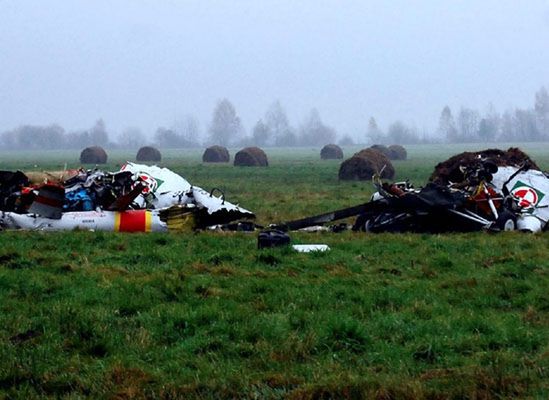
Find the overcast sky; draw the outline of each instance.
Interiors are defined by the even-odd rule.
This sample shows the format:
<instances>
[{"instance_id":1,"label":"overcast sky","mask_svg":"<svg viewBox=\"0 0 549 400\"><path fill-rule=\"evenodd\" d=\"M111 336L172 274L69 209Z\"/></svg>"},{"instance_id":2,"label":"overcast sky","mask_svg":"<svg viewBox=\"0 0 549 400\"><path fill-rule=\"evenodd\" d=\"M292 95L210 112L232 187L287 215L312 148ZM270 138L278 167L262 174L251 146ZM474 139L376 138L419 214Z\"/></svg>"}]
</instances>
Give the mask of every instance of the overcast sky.
<instances>
[{"instance_id":1,"label":"overcast sky","mask_svg":"<svg viewBox=\"0 0 549 400\"><path fill-rule=\"evenodd\" d=\"M456 112L462 105L485 110L490 102L500 111L512 107L532 107L535 92L543 85L549 88L549 0L382 1L262 0L191 1L145 0L0 0L0 132L24 123L39 124L59 123L68 130L90 127L101 116L114 135L129 126L138 126L150 135L159 126L169 126L189 113L195 115L205 131L217 100L224 97L232 101L248 132L275 99L279 99L294 126L298 126L311 108L316 107L325 123L334 126L340 134L364 135L369 117L374 115L382 128L398 119L422 129L435 129L442 106L447 104Z\"/></svg>"}]
</instances>

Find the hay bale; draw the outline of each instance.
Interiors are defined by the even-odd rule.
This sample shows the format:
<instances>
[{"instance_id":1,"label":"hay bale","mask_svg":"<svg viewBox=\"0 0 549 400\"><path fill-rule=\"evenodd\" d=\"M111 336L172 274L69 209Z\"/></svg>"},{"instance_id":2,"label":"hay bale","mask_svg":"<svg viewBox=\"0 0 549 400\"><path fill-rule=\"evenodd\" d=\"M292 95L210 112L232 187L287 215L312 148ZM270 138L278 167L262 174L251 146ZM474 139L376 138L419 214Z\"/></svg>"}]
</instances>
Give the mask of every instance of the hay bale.
<instances>
[{"instance_id":1,"label":"hay bale","mask_svg":"<svg viewBox=\"0 0 549 400\"><path fill-rule=\"evenodd\" d=\"M363 157L353 156L342 163L339 170L338 176L340 180L370 180L377 171L377 167L373 161Z\"/></svg>"},{"instance_id":2,"label":"hay bale","mask_svg":"<svg viewBox=\"0 0 549 400\"><path fill-rule=\"evenodd\" d=\"M451 157L445 161L437 164L429 180L438 184L447 185L451 182L456 183L463 182L465 178L461 167L466 167L473 168L480 165L486 161L490 161L494 163L498 166L508 166L519 167L526 163L532 169L540 170L536 163L525 153L517 148L510 148L505 151L498 149L488 149L476 152L464 152Z\"/></svg>"},{"instance_id":3,"label":"hay bale","mask_svg":"<svg viewBox=\"0 0 549 400\"><path fill-rule=\"evenodd\" d=\"M85 148L81 153L80 156L80 162L83 164L105 164L107 161L107 154L103 148L99 146L93 146Z\"/></svg>"},{"instance_id":4,"label":"hay bale","mask_svg":"<svg viewBox=\"0 0 549 400\"><path fill-rule=\"evenodd\" d=\"M151 146L144 146L139 149L136 156L136 160L140 162L160 162L161 160L161 154L159 150Z\"/></svg>"},{"instance_id":5,"label":"hay bale","mask_svg":"<svg viewBox=\"0 0 549 400\"><path fill-rule=\"evenodd\" d=\"M383 171L381 174L381 178L388 179L393 179L395 172L395 170L389 158L384 154L374 149L364 149L356 153L355 152L355 156L366 158L373 161L376 166L376 171L379 172L383 169Z\"/></svg>"},{"instance_id":6,"label":"hay bale","mask_svg":"<svg viewBox=\"0 0 549 400\"><path fill-rule=\"evenodd\" d=\"M389 159L385 155L378 151L371 148L367 148L355 153L352 157L346 160L341 164L338 176L342 180L370 180L374 174L379 173L382 169L381 178L387 179L391 179L394 177L395 171Z\"/></svg>"},{"instance_id":7,"label":"hay bale","mask_svg":"<svg viewBox=\"0 0 549 400\"><path fill-rule=\"evenodd\" d=\"M392 145L388 147L389 153L389 159L394 160L406 160L407 158L407 152L405 148L403 146L399 145Z\"/></svg>"},{"instance_id":8,"label":"hay bale","mask_svg":"<svg viewBox=\"0 0 549 400\"><path fill-rule=\"evenodd\" d=\"M261 166L265 167L268 166L268 160L266 155L264 151L257 147L247 147L237 152L234 158L234 166Z\"/></svg>"},{"instance_id":9,"label":"hay bale","mask_svg":"<svg viewBox=\"0 0 549 400\"><path fill-rule=\"evenodd\" d=\"M375 144L369 147L372 149L376 150L380 152L388 158L390 158L390 155L391 153L388 147L384 145L379 144Z\"/></svg>"},{"instance_id":10,"label":"hay bale","mask_svg":"<svg viewBox=\"0 0 549 400\"><path fill-rule=\"evenodd\" d=\"M341 148L337 145L335 144L329 144L327 145L326 145L321 149L320 156L322 160L335 159L343 159L343 152Z\"/></svg>"},{"instance_id":11,"label":"hay bale","mask_svg":"<svg viewBox=\"0 0 549 400\"><path fill-rule=\"evenodd\" d=\"M227 148L221 146L215 145L207 148L203 154L202 159L203 162L213 163L224 162L230 162L230 156Z\"/></svg>"}]
</instances>

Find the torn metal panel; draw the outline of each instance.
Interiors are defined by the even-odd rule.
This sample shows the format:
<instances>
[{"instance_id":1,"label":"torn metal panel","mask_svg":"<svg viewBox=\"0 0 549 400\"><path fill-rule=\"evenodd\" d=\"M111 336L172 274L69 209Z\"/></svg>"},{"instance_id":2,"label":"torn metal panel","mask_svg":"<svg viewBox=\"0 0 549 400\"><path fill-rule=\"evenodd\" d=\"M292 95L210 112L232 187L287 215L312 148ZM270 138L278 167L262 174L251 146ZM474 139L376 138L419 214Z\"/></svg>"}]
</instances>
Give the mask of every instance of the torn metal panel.
<instances>
[{"instance_id":1,"label":"torn metal panel","mask_svg":"<svg viewBox=\"0 0 549 400\"><path fill-rule=\"evenodd\" d=\"M49 184L45 184L38 189L38 194L29 208L29 213L36 214L47 218L56 219L61 219L63 210L63 206L65 199L65 189L61 186Z\"/></svg>"},{"instance_id":2,"label":"torn metal panel","mask_svg":"<svg viewBox=\"0 0 549 400\"><path fill-rule=\"evenodd\" d=\"M176 204L185 204L186 195L192 188L191 184L185 179L179 175L168 169L155 166L150 166L128 162L122 166L120 171L131 173L134 184L140 182L144 185L144 189L141 194L135 200L140 208L166 208Z\"/></svg>"},{"instance_id":3,"label":"torn metal panel","mask_svg":"<svg viewBox=\"0 0 549 400\"><path fill-rule=\"evenodd\" d=\"M292 248L296 251L301 253L320 252L325 252L330 250L329 246L325 244L303 244L299 245L292 245Z\"/></svg>"},{"instance_id":4,"label":"torn metal panel","mask_svg":"<svg viewBox=\"0 0 549 400\"><path fill-rule=\"evenodd\" d=\"M534 232L538 232L545 229L549 220L549 178L541 171L529 169L525 171L515 167L500 167L497 172L493 177L492 184L503 192L508 192L515 202L518 207L517 212L517 228L520 230L526 230Z\"/></svg>"},{"instance_id":5,"label":"torn metal panel","mask_svg":"<svg viewBox=\"0 0 549 400\"><path fill-rule=\"evenodd\" d=\"M135 182L142 182L145 186L145 190L134 200L142 207L147 207L148 203L152 208L165 208L175 205L195 205L198 209L200 225L205 227L210 225L227 223L238 219L249 218L255 218L254 214L250 211L226 201L223 195L219 197L199 187L193 186L186 180L169 169L132 163L129 162L122 166L121 171L128 171L132 173Z\"/></svg>"}]
</instances>

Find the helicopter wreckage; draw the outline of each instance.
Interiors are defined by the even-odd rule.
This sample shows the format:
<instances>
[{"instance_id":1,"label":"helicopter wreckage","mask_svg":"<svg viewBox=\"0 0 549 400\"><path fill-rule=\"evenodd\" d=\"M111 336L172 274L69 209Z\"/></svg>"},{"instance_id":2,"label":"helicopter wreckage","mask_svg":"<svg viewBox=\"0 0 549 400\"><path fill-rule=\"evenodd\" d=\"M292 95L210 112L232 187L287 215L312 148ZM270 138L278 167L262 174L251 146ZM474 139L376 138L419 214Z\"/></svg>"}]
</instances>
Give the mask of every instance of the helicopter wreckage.
<instances>
[{"instance_id":1,"label":"helicopter wreckage","mask_svg":"<svg viewBox=\"0 0 549 400\"><path fill-rule=\"evenodd\" d=\"M549 219L549 178L524 152L513 148L506 151L494 150L460 154L436 166L435 171L424 187L416 189L408 182L390 183L380 181L378 173L372 178L377 190L367 203L314 216L270 225L268 229L259 234L259 247L269 247L287 243L286 232L298 230L344 230L350 226L344 224L325 226L336 221L356 217L352 227L353 231L380 232L453 232L518 230L539 233L547 228ZM5 171L0 171L0 228L6 229L43 230L99 230L123 232L186 231L197 229L212 229L253 231L260 227L249 221L256 217L252 212L226 201L223 193L218 196L192 185L182 177L169 169L126 162L119 171L83 170L66 171L61 179L51 179L51 175L44 176Z\"/></svg>"},{"instance_id":2,"label":"helicopter wreckage","mask_svg":"<svg viewBox=\"0 0 549 400\"><path fill-rule=\"evenodd\" d=\"M549 218L549 178L526 154L516 148L511 148L506 151L491 149L473 153L461 153L437 165L429 183L417 190L408 182L382 183L377 173L372 180L377 189L367 203L314 216L274 225L264 238L265 243L276 242L284 232L295 230L316 230L319 226L351 217L357 217L352 227L353 231L380 232L417 232L426 233L517 230L528 232L540 232L547 229ZM345 229L340 225L332 225L331 230Z\"/></svg>"},{"instance_id":3,"label":"helicopter wreckage","mask_svg":"<svg viewBox=\"0 0 549 400\"><path fill-rule=\"evenodd\" d=\"M223 192L220 197L214 195L215 189L209 192L192 185L182 177L169 169L126 162L118 172L107 172L99 170L82 170L66 171L61 179L56 179L55 174L42 174L37 177L30 174L33 179L42 179L42 183L32 183L28 176L19 171L15 172L4 171L0 172L0 226L4 229L16 229L48 231L81 229L126 232L182 231L222 224L227 224L235 220L256 218L252 212L226 201Z\"/></svg>"}]
</instances>

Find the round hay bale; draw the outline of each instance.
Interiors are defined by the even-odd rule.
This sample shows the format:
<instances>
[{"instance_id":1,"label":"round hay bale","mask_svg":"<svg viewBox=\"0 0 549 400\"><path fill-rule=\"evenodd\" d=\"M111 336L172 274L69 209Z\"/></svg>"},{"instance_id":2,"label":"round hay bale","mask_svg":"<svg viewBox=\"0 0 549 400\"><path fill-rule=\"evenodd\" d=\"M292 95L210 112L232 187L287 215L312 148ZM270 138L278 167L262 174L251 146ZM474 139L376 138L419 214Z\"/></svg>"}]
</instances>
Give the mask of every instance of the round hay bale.
<instances>
[{"instance_id":1,"label":"round hay bale","mask_svg":"<svg viewBox=\"0 0 549 400\"><path fill-rule=\"evenodd\" d=\"M234 166L260 166L264 167L268 166L268 160L266 155L264 151L257 147L248 147L241 150L235 154L234 161Z\"/></svg>"},{"instance_id":2,"label":"round hay bale","mask_svg":"<svg viewBox=\"0 0 549 400\"><path fill-rule=\"evenodd\" d=\"M340 180L371 180L373 175L377 172L377 167L372 160L362 157L357 156L353 156L342 163L339 170L338 176Z\"/></svg>"},{"instance_id":3,"label":"round hay bale","mask_svg":"<svg viewBox=\"0 0 549 400\"><path fill-rule=\"evenodd\" d=\"M204 152L202 157L202 161L206 163L230 162L230 156L227 148L221 146L215 145L207 148Z\"/></svg>"},{"instance_id":4,"label":"round hay bale","mask_svg":"<svg viewBox=\"0 0 549 400\"><path fill-rule=\"evenodd\" d=\"M481 165L484 161L490 161L494 163L498 166L510 166L519 167L526 163L532 169L540 170L536 163L525 153L521 150L517 148L509 148L508 150L492 149L488 149L476 152L466 152L460 153L436 165L434 170L429 180L438 184L447 185L451 182L456 183L463 182L465 178L461 167L474 168Z\"/></svg>"},{"instance_id":5,"label":"round hay bale","mask_svg":"<svg viewBox=\"0 0 549 400\"><path fill-rule=\"evenodd\" d=\"M83 164L105 164L107 161L107 154L103 148L99 146L93 146L85 148L81 153L80 156L80 162Z\"/></svg>"},{"instance_id":6,"label":"round hay bale","mask_svg":"<svg viewBox=\"0 0 549 400\"><path fill-rule=\"evenodd\" d=\"M337 145L335 144L329 144L327 145L326 145L321 149L320 156L322 160L335 159L343 159L343 152L341 148Z\"/></svg>"},{"instance_id":7,"label":"round hay bale","mask_svg":"<svg viewBox=\"0 0 549 400\"><path fill-rule=\"evenodd\" d=\"M380 152L371 148L367 148L355 153L351 158L346 160L341 164L339 172L339 179L344 180L371 180L373 175L383 170L380 177L386 179L391 179L394 177L395 171L389 159Z\"/></svg>"},{"instance_id":8,"label":"round hay bale","mask_svg":"<svg viewBox=\"0 0 549 400\"><path fill-rule=\"evenodd\" d=\"M375 144L369 147L372 149L376 150L380 152L388 158L390 158L390 153L391 153L388 147L384 145L379 144Z\"/></svg>"},{"instance_id":9,"label":"round hay bale","mask_svg":"<svg viewBox=\"0 0 549 400\"><path fill-rule=\"evenodd\" d=\"M159 150L151 146L144 146L139 149L136 156L136 160L140 162L160 162L161 160L161 154Z\"/></svg>"},{"instance_id":10,"label":"round hay bale","mask_svg":"<svg viewBox=\"0 0 549 400\"><path fill-rule=\"evenodd\" d=\"M406 160L407 158L407 152L405 148L403 146L399 145L392 145L388 147L389 153L389 159L394 160Z\"/></svg>"}]
</instances>

